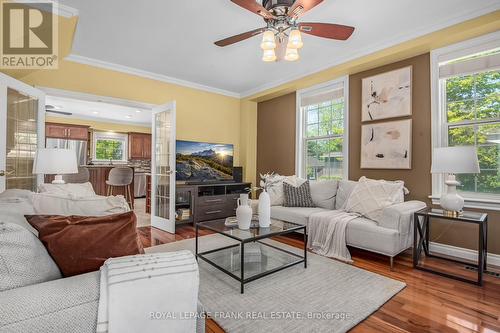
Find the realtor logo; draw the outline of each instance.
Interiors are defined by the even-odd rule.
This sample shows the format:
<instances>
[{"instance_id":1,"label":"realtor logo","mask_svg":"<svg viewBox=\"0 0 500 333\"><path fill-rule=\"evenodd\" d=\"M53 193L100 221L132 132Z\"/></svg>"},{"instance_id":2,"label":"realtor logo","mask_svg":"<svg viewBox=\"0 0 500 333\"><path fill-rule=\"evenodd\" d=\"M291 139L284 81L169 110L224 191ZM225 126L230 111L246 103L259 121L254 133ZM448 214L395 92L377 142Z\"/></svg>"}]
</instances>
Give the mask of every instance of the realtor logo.
<instances>
[{"instance_id":1,"label":"realtor logo","mask_svg":"<svg viewBox=\"0 0 500 333\"><path fill-rule=\"evenodd\" d=\"M0 68L13 69L53 69L57 68L57 23L58 17L56 11L56 5L54 2L42 1L17 1L15 2L2 2L1 9L1 16L2 20L1 29L1 33Z\"/></svg>"}]
</instances>

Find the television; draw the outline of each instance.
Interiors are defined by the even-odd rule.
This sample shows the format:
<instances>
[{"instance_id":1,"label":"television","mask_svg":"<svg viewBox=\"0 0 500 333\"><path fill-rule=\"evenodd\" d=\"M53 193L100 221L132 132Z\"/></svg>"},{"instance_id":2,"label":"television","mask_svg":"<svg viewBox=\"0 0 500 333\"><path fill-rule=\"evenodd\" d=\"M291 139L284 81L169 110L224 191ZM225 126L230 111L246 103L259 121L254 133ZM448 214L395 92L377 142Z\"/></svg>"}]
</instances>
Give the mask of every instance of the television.
<instances>
[{"instance_id":1,"label":"television","mask_svg":"<svg viewBox=\"0 0 500 333\"><path fill-rule=\"evenodd\" d=\"M231 144L223 144L199 142L176 140L176 180L189 183L229 181L233 180L233 166L234 146Z\"/></svg>"}]
</instances>

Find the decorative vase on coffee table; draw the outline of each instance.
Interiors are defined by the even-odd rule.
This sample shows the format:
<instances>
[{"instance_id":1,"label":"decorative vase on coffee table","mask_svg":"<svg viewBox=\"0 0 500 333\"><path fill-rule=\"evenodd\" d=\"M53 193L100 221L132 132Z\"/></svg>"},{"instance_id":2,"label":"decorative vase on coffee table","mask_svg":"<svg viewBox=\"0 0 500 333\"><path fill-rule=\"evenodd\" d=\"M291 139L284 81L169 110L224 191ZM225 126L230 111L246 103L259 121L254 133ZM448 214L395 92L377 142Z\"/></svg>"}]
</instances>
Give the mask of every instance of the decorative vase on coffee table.
<instances>
[{"instance_id":1,"label":"decorative vase on coffee table","mask_svg":"<svg viewBox=\"0 0 500 333\"><path fill-rule=\"evenodd\" d=\"M258 209L259 221L259 226L262 227L269 227L271 223L271 219L270 212L271 208L270 197L266 190L265 190L260 194L259 199Z\"/></svg>"},{"instance_id":2,"label":"decorative vase on coffee table","mask_svg":"<svg viewBox=\"0 0 500 333\"><path fill-rule=\"evenodd\" d=\"M238 223L238 228L244 230L248 230L250 227L253 213L249 202L248 194L240 194L240 198L238 198L237 202L238 206L236 210L236 215Z\"/></svg>"}]
</instances>

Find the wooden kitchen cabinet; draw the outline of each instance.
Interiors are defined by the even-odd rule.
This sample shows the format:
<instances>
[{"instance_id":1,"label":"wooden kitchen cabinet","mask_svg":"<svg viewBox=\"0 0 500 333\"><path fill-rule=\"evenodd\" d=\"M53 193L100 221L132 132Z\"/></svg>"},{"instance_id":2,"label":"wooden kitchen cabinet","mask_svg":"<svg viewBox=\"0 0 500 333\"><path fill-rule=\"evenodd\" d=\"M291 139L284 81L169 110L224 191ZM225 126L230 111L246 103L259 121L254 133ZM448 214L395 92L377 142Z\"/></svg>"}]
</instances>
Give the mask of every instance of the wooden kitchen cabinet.
<instances>
[{"instance_id":1,"label":"wooden kitchen cabinet","mask_svg":"<svg viewBox=\"0 0 500 333\"><path fill-rule=\"evenodd\" d=\"M151 135L142 133L129 133L129 159L136 160L144 160L151 159Z\"/></svg>"},{"instance_id":2,"label":"wooden kitchen cabinet","mask_svg":"<svg viewBox=\"0 0 500 333\"><path fill-rule=\"evenodd\" d=\"M88 133L89 127L81 125L60 124L54 123L46 123L46 129L45 133L47 138L67 139L72 140L81 140L88 141Z\"/></svg>"}]
</instances>

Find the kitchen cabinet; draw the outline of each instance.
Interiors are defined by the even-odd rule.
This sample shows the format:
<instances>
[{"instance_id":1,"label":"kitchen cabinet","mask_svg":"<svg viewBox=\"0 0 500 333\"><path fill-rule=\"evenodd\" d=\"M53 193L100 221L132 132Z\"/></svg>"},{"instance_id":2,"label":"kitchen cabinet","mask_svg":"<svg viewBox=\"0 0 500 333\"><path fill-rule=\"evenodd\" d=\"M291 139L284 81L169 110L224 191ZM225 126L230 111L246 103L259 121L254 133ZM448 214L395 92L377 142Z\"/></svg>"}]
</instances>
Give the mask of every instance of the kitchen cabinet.
<instances>
[{"instance_id":1,"label":"kitchen cabinet","mask_svg":"<svg viewBox=\"0 0 500 333\"><path fill-rule=\"evenodd\" d=\"M45 134L47 138L67 139L72 140L77 140L88 141L88 134L89 128L88 126L78 125L62 124L54 123L46 123L46 127Z\"/></svg>"},{"instance_id":2,"label":"kitchen cabinet","mask_svg":"<svg viewBox=\"0 0 500 333\"><path fill-rule=\"evenodd\" d=\"M151 135L142 133L129 133L129 159L136 160L146 160L151 159Z\"/></svg>"}]
</instances>

